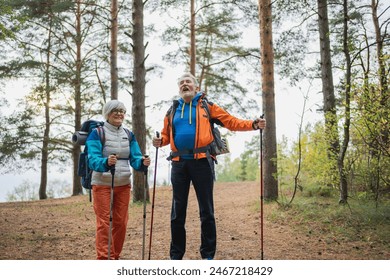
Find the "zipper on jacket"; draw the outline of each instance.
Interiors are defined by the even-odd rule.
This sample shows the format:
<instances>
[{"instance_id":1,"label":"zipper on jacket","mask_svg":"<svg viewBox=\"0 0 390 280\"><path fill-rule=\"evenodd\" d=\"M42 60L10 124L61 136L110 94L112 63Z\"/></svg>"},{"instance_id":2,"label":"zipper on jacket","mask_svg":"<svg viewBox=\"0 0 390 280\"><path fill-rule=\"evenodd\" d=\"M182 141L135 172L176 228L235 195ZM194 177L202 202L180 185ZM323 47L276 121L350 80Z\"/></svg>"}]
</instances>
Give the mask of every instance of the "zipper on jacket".
<instances>
[{"instance_id":1,"label":"zipper on jacket","mask_svg":"<svg viewBox=\"0 0 390 280\"><path fill-rule=\"evenodd\" d=\"M201 98L199 98L198 103L196 107L196 138L194 150L195 149L198 147L199 147L199 133L200 117L199 119L200 114L200 110L202 102L201 103ZM197 152L195 155L195 159L199 159L199 155Z\"/></svg>"}]
</instances>

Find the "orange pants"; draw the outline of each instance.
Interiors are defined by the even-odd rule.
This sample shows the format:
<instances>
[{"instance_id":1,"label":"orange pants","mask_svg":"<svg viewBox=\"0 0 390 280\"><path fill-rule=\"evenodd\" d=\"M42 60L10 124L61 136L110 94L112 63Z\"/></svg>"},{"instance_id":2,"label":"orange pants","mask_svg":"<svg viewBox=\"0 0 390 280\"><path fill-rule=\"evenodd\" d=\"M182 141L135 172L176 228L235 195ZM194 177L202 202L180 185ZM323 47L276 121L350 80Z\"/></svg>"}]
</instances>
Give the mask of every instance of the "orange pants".
<instances>
[{"instance_id":1,"label":"orange pants","mask_svg":"<svg viewBox=\"0 0 390 280\"><path fill-rule=\"evenodd\" d=\"M125 238L128 219L128 207L130 199L130 185L123 186L118 186L114 187L112 218L112 230L110 251L110 259L119 259L123 246ZM110 208L111 186L93 185L93 200L94 210L96 217L96 245L97 259L108 259L108 243L109 235L110 213Z\"/></svg>"}]
</instances>

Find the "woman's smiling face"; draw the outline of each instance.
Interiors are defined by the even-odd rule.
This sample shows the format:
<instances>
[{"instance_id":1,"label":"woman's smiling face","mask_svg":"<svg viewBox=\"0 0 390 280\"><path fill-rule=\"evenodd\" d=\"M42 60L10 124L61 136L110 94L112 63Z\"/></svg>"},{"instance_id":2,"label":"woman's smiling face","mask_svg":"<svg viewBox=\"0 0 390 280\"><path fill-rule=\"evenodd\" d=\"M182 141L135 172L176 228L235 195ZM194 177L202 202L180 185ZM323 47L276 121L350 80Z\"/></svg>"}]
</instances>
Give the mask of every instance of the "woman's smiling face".
<instances>
[{"instance_id":1,"label":"woman's smiling face","mask_svg":"<svg viewBox=\"0 0 390 280\"><path fill-rule=\"evenodd\" d=\"M111 111L108 116L108 123L117 127L118 127L121 125L122 125L126 111L125 110L116 108Z\"/></svg>"}]
</instances>

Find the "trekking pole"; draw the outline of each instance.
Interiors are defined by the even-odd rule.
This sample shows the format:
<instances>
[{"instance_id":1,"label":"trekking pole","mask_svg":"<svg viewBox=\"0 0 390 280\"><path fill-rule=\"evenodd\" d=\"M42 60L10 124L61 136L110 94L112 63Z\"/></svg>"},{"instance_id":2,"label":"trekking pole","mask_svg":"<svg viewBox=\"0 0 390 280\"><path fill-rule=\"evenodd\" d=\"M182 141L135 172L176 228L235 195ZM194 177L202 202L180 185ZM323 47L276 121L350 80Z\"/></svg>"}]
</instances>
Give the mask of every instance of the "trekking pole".
<instances>
[{"instance_id":1,"label":"trekking pole","mask_svg":"<svg viewBox=\"0 0 390 280\"><path fill-rule=\"evenodd\" d=\"M156 147L155 165L154 174L153 190L152 201L151 219L150 232L149 247L149 251L148 260L152 259L151 258L151 251L152 237L153 227L154 209L155 194L156 182L157 165L158 157L158 147ZM156 137L159 138L159 133L160 132L156 131Z\"/></svg>"},{"instance_id":2,"label":"trekking pole","mask_svg":"<svg viewBox=\"0 0 390 280\"><path fill-rule=\"evenodd\" d=\"M147 177L148 169L149 168L145 167L144 172L145 181L144 185L144 189L143 206L143 234L142 253L142 260L144 260L145 254L145 241L146 235L145 237L146 229L146 200L148 184L147 185L148 179ZM148 156L148 155L144 155L146 159Z\"/></svg>"},{"instance_id":3,"label":"trekking pole","mask_svg":"<svg viewBox=\"0 0 390 280\"><path fill-rule=\"evenodd\" d=\"M263 196L264 192L263 179L263 129L260 129L260 207L261 215L260 213L261 233L261 260L264 260L263 239L263 214L263 200L264 200ZM264 118L264 114L263 114L259 117L262 119Z\"/></svg>"},{"instance_id":4,"label":"trekking pole","mask_svg":"<svg viewBox=\"0 0 390 280\"><path fill-rule=\"evenodd\" d=\"M110 171L112 176L111 190L110 195L110 204L109 221L109 225L108 252L108 260L110 260L111 252L112 231L113 217L113 212L114 186L115 164L110 167ZM116 153L111 155L115 155L116 157Z\"/></svg>"}]
</instances>

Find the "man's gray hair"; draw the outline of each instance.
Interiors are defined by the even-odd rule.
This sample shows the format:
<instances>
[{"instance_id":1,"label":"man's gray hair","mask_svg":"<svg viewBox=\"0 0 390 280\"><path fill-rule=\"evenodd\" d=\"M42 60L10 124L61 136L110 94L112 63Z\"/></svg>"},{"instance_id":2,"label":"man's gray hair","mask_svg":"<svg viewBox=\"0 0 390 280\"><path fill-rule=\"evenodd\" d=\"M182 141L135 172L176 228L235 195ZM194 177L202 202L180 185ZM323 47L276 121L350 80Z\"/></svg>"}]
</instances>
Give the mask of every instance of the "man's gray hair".
<instances>
[{"instance_id":1,"label":"man's gray hair","mask_svg":"<svg viewBox=\"0 0 390 280\"><path fill-rule=\"evenodd\" d=\"M125 105L121 101L115 100L110 100L104 105L103 109L102 114L105 120L108 120L108 116L111 112L112 110L117 109L121 109L125 111L126 111L126 109Z\"/></svg>"},{"instance_id":2,"label":"man's gray hair","mask_svg":"<svg viewBox=\"0 0 390 280\"><path fill-rule=\"evenodd\" d=\"M183 79L188 78L192 79L193 80L195 85L198 86L198 82L196 78L190 73L186 73L182 75L178 80L178 85L180 85L180 83Z\"/></svg>"}]
</instances>

